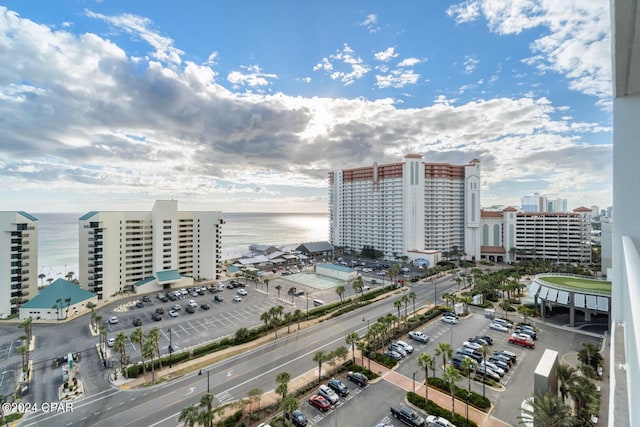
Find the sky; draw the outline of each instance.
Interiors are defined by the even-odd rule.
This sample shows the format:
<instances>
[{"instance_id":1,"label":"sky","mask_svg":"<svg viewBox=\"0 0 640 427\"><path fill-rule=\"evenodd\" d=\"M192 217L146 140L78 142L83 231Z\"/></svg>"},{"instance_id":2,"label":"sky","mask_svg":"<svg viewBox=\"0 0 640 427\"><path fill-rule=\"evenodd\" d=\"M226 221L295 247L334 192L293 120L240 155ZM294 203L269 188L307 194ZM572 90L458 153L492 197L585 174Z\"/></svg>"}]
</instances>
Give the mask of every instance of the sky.
<instances>
[{"instance_id":1,"label":"sky","mask_svg":"<svg viewBox=\"0 0 640 427\"><path fill-rule=\"evenodd\" d=\"M612 114L609 0L451 0L351 1L237 0L231 1L17 0L0 2L0 209L31 212L83 212L93 210L150 210L155 199L178 199L180 210L218 210L230 212L326 212L328 208L328 171L402 161L405 154L422 154L425 161L464 164L479 158L482 171L481 206L519 206L521 197L536 192L555 198L567 198L571 209L581 206L609 206L612 201Z\"/></svg>"}]
</instances>

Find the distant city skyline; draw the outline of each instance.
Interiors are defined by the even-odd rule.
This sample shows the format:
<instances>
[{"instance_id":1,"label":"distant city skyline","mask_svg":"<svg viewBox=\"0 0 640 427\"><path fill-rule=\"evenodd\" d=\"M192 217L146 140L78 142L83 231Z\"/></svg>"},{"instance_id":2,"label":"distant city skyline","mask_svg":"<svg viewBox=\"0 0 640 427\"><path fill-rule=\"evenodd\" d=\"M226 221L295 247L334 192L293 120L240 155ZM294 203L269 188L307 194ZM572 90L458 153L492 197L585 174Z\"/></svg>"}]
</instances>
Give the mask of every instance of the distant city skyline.
<instances>
[{"instance_id":1,"label":"distant city skyline","mask_svg":"<svg viewBox=\"0 0 640 427\"><path fill-rule=\"evenodd\" d=\"M367 165L398 162L409 152L423 155L425 161L464 164L479 158L482 170L481 205L520 206L520 197L536 193L569 200L570 206L612 206L612 171L610 13L608 0L517 3L493 0L440 2L406 1L401 6L383 1L324 2L260 1L176 3L63 0L59 2L8 0L0 8L0 166L2 209L32 212L86 212L90 210L147 210L158 199L178 199L182 209L239 212L327 212L329 171Z\"/></svg>"}]
</instances>

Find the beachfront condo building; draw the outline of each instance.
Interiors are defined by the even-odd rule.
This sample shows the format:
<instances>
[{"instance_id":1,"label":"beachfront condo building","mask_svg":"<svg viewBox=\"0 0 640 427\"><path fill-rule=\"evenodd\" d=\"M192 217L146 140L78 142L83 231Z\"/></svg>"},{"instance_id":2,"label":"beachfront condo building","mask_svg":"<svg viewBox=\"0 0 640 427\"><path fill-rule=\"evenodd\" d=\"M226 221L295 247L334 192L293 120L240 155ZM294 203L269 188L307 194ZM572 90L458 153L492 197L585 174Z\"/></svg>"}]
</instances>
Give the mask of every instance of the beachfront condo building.
<instances>
[{"instance_id":1,"label":"beachfront condo building","mask_svg":"<svg viewBox=\"0 0 640 427\"><path fill-rule=\"evenodd\" d=\"M184 278L195 280L217 280L221 274L221 228L224 223L222 211L178 211L177 200L157 200L151 211L112 211L90 212L79 218L79 283L86 289L97 294L100 299L108 299L126 289L138 290L143 285L146 292L163 289L178 283Z\"/></svg>"},{"instance_id":2,"label":"beachfront condo building","mask_svg":"<svg viewBox=\"0 0 640 427\"><path fill-rule=\"evenodd\" d=\"M407 154L402 162L338 170L329 173L330 239L333 246L360 253L365 247L377 251L386 259L393 260L406 256L411 259L433 252L456 252L466 254L466 259L480 259L480 160L473 160L467 165L457 165L425 162L420 154Z\"/></svg>"},{"instance_id":3,"label":"beachfront condo building","mask_svg":"<svg viewBox=\"0 0 640 427\"><path fill-rule=\"evenodd\" d=\"M518 260L532 259L547 260L559 263L575 263L587 264L591 263L591 210L584 207L577 208L572 212L518 212L514 207L509 207L503 210L481 210L481 233L482 237L481 256L486 259L499 262L508 262Z\"/></svg>"},{"instance_id":4,"label":"beachfront condo building","mask_svg":"<svg viewBox=\"0 0 640 427\"><path fill-rule=\"evenodd\" d=\"M25 212L13 211L0 211L0 320L18 312L19 305L38 295L38 250L37 218Z\"/></svg>"}]
</instances>

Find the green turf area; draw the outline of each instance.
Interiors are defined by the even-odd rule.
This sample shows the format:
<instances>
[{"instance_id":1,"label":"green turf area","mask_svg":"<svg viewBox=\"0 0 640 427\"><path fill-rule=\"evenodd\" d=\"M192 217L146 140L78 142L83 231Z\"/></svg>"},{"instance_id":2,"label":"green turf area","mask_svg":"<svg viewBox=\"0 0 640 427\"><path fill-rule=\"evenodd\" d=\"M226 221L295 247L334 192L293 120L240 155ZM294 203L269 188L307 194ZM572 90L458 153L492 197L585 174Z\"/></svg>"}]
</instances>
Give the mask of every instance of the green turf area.
<instances>
[{"instance_id":1,"label":"green turf area","mask_svg":"<svg viewBox=\"0 0 640 427\"><path fill-rule=\"evenodd\" d=\"M575 288L581 290L586 291L611 292L611 282L605 281L584 279L575 277L565 276L545 276L540 278L540 279L549 283L571 288Z\"/></svg>"}]
</instances>

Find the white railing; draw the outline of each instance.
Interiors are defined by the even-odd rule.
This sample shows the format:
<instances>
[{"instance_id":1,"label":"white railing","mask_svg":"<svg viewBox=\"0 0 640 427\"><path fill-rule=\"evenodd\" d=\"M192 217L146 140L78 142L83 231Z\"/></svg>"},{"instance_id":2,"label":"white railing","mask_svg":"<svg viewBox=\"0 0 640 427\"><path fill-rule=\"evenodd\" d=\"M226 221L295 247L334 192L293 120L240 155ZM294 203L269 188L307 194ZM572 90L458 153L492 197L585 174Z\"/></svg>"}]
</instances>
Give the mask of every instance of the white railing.
<instances>
[{"instance_id":1,"label":"white railing","mask_svg":"<svg viewBox=\"0 0 640 427\"><path fill-rule=\"evenodd\" d=\"M623 303L625 363L627 382L627 395L629 405L637 404L640 400L640 384L638 380L640 376L640 310L633 305L640 301L640 256L632 238L623 235L622 242L625 272L623 277L627 280L620 284L626 288L622 293L624 299ZM640 412L631 406L628 410L630 427L640 425ZM615 393L613 388L610 393ZM612 367L613 370L619 367Z\"/></svg>"},{"instance_id":2,"label":"white railing","mask_svg":"<svg viewBox=\"0 0 640 427\"><path fill-rule=\"evenodd\" d=\"M607 296L611 296L612 292L600 291L583 288L568 286L563 285L552 282L545 281L543 277L556 277L560 276L567 277L573 277L577 279L606 282L606 280L597 277L589 276L585 276L567 273L541 273L543 274L538 274L534 277L535 281L539 283L553 288L560 289L573 292L597 295Z\"/></svg>"}]
</instances>

